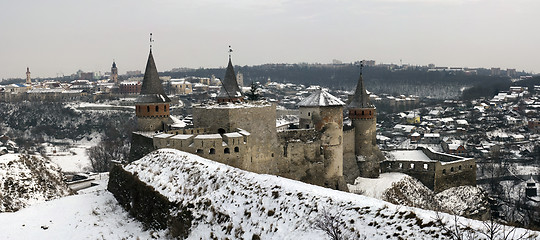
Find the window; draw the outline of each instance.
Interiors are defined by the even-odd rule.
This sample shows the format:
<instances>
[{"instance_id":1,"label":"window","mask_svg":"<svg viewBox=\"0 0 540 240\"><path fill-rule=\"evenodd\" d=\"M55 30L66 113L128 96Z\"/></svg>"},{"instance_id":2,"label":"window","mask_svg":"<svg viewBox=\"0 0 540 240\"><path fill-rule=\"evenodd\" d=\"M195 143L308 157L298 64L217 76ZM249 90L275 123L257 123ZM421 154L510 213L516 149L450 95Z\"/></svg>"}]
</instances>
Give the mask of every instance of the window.
<instances>
[{"instance_id":1,"label":"window","mask_svg":"<svg viewBox=\"0 0 540 240\"><path fill-rule=\"evenodd\" d=\"M150 106L147 106L147 112L150 112Z\"/></svg>"},{"instance_id":2,"label":"window","mask_svg":"<svg viewBox=\"0 0 540 240\"><path fill-rule=\"evenodd\" d=\"M196 152L198 154L202 154L203 152L203 150L201 149L197 149Z\"/></svg>"},{"instance_id":3,"label":"window","mask_svg":"<svg viewBox=\"0 0 540 240\"><path fill-rule=\"evenodd\" d=\"M212 148L209 150L209 154L215 154L215 150L216 149Z\"/></svg>"},{"instance_id":4,"label":"window","mask_svg":"<svg viewBox=\"0 0 540 240\"><path fill-rule=\"evenodd\" d=\"M308 112L308 116L310 116L310 112Z\"/></svg>"},{"instance_id":5,"label":"window","mask_svg":"<svg viewBox=\"0 0 540 240\"><path fill-rule=\"evenodd\" d=\"M239 147L235 147L234 150L234 152L239 152Z\"/></svg>"},{"instance_id":6,"label":"window","mask_svg":"<svg viewBox=\"0 0 540 240\"><path fill-rule=\"evenodd\" d=\"M159 112L159 106L155 106L155 111L158 112Z\"/></svg>"},{"instance_id":7,"label":"window","mask_svg":"<svg viewBox=\"0 0 540 240\"><path fill-rule=\"evenodd\" d=\"M429 169L429 165L428 164L424 164L424 169L427 170Z\"/></svg>"},{"instance_id":8,"label":"window","mask_svg":"<svg viewBox=\"0 0 540 240\"><path fill-rule=\"evenodd\" d=\"M225 154L230 154L230 149L229 148L225 148L224 151Z\"/></svg>"},{"instance_id":9,"label":"window","mask_svg":"<svg viewBox=\"0 0 540 240\"><path fill-rule=\"evenodd\" d=\"M411 163L410 165L410 169L414 169L415 165L416 164Z\"/></svg>"},{"instance_id":10,"label":"window","mask_svg":"<svg viewBox=\"0 0 540 240\"><path fill-rule=\"evenodd\" d=\"M458 168L458 170L462 170L462 166L460 165Z\"/></svg>"},{"instance_id":11,"label":"window","mask_svg":"<svg viewBox=\"0 0 540 240\"><path fill-rule=\"evenodd\" d=\"M454 172L454 166L453 168L452 166L450 171L453 172Z\"/></svg>"},{"instance_id":12,"label":"window","mask_svg":"<svg viewBox=\"0 0 540 240\"><path fill-rule=\"evenodd\" d=\"M446 174L446 169L443 169L442 173L445 174Z\"/></svg>"}]
</instances>

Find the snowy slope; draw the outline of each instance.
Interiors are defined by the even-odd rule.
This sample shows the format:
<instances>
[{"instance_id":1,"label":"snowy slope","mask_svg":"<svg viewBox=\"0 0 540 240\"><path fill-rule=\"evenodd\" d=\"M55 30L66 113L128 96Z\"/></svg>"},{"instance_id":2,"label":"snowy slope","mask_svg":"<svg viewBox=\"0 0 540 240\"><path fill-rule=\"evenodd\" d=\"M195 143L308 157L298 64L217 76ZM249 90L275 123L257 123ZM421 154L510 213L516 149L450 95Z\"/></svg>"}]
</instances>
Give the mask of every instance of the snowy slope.
<instances>
[{"instance_id":1,"label":"snowy slope","mask_svg":"<svg viewBox=\"0 0 540 240\"><path fill-rule=\"evenodd\" d=\"M488 203L485 194L478 187L468 186L455 187L436 194L416 179L405 174L401 173L383 173L377 179L357 177L354 185L348 185L349 189L356 193L386 201L396 204L409 206L452 213L462 216L472 217L476 219L480 219L486 216Z\"/></svg>"},{"instance_id":2,"label":"snowy slope","mask_svg":"<svg viewBox=\"0 0 540 240\"><path fill-rule=\"evenodd\" d=\"M392 204L372 198L311 185L275 176L257 174L241 170L187 153L170 149L160 149L125 167L125 170L137 175L140 180L151 186L170 201L185 207L191 212L193 219L188 239L208 239L212 238L249 239L256 237L263 239L324 239L328 237L315 226L317 222L334 221L340 230L354 239L365 237L369 239L384 239L401 237L405 239L434 239L447 238L444 231L435 223L436 216L434 212ZM463 226L469 225L473 229L483 229L483 223L469 219L457 218ZM443 218L450 222L454 220L453 216L442 214ZM517 233L524 232L518 228Z\"/></svg>"},{"instance_id":3,"label":"snowy slope","mask_svg":"<svg viewBox=\"0 0 540 240\"><path fill-rule=\"evenodd\" d=\"M81 194L36 204L14 213L0 213L0 239L121 239L142 239L163 238L164 233L153 231L144 231L142 224L130 218L127 214L118 204L112 194L105 190L107 178L104 178L98 187L80 191Z\"/></svg>"},{"instance_id":4,"label":"snowy slope","mask_svg":"<svg viewBox=\"0 0 540 240\"><path fill-rule=\"evenodd\" d=\"M0 212L10 212L18 210L32 204L49 200L68 195L70 191L67 186L62 180L62 175L57 165L39 156L14 154L8 154L0 156Z\"/></svg>"}]
</instances>

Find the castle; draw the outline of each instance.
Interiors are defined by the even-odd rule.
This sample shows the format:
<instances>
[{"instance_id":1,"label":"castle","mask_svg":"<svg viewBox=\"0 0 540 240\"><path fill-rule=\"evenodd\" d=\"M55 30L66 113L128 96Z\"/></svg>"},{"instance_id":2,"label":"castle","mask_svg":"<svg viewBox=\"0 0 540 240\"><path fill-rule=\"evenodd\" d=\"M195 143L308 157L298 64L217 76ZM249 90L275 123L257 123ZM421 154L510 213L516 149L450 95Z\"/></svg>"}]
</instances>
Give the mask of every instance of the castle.
<instances>
[{"instance_id":1,"label":"castle","mask_svg":"<svg viewBox=\"0 0 540 240\"><path fill-rule=\"evenodd\" d=\"M276 175L308 183L335 189L347 191L347 183L352 183L358 177L377 178L381 172L395 171L416 174L415 168L403 168L403 162L392 165L395 159L386 159L376 144L376 108L371 102L365 88L361 71L355 92L348 105L321 88L299 103L299 129L287 129L278 131L276 127L276 105L263 101L246 101L239 87L230 55L224 79L216 102L197 105L193 106L193 127L175 127L169 113L171 100L164 93L151 50L150 50L140 94L135 101L138 131L133 133L130 155L130 161L137 160L153 150L161 148L172 148L196 154L206 158L242 169L258 173ZM420 181L434 189L442 189L435 187L437 171L433 168L417 168ZM461 161L461 159L443 158L434 153L430 155L439 159L428 161L431 165L440 159L451 161ZM344 125L343 108L346 107L352 125ZM461 178L455 171L452 179ZM469 182L459 182L459 184L476 184Z\"/></svg>"}]
</instances>

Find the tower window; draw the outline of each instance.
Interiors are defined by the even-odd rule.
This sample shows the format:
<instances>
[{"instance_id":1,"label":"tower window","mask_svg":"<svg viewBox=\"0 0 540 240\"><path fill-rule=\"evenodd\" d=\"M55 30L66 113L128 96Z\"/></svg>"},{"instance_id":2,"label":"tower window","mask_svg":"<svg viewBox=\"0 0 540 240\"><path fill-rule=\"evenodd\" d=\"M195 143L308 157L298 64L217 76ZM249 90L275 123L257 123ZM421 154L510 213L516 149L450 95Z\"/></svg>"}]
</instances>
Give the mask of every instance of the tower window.
<instances>
[{"instance_id":1,"label":"tower window","mask_svg":"<svg viewBox=\"0 0 540 240\"><path fill-rule=\"evenodd\" d=\"M150 112L150 106L147 106L147 112Z\"/></svg>"},{"instance_id":2,"label":"tower window","mask_svg":"<svg viewBox=\"0 0 540 240\"><path fill-rule=\"evenodd\" d=\"M156 112L159 112L159 106L156 106L155 109Z\"/></svg>"},{"instance_id":3,"label":"tower window","mask_svg":"<svg viewBox=\"0 0 540 240\"><path fill-rule=\"evenodd\" d=\"M239 147L235 147L234 150L234 152L239 152Z\"/></svg>"},{"instance_id":4,"label":"tower window","mask_svg":"<svg viewBox=\"0 0 540 240\"><path fill-rule=\"evenodd\" d=\"M310 112L308 112L308 116L310 116Z\"/></svg>"},{"instance_id":5,"label":"tower window","mask_svg":"<svg viewBox=\"0 0 540 240\"><path fill-rule=\"evenodd\" d=\"M229 148L225 148L224 151L225 154L229 154L230 153L230 149Z\"/></svg>"},{"instance_id":6,"label":"tower window","mask_svg":"<svg viewBox=\"0 0 540 240\"><path fill-rule=\"evenodd\" d=\"M212 148L209 150L209 154L215 154L215 150L216 149Z\"/></svg>"}]
</instances>

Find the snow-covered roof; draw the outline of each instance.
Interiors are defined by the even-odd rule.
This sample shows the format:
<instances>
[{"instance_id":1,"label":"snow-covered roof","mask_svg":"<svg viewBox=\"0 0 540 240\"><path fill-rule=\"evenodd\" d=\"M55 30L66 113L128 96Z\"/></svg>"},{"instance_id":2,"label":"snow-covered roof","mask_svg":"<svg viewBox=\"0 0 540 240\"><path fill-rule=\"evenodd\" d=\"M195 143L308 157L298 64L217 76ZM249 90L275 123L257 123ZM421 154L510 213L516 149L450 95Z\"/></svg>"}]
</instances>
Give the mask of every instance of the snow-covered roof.
<instances>
[{"instance_id":1,"label":"snow-covered roof","mask_svg":"<svg viewBox=\"0 0 540 240\"><path fill-rule=\"evenodd\" d=\"M170 138L172 139L174 139L185 140L190 138L194 135L188 134L177 134L179 135L175 135Z\"/></svg>"},{"instance_id":2,"label":"snow-covered roof","mask_svg":"<svg viewBox=\"0 0 540 240\"><path fill-rule=\"evenodd\" d=\"M303 107L311 107L332 106L343 106L346 104L336 97L332 95L326 91L321 89L319 89L315 91L315 92L298 103L298 106Z\"/></svg>"},{"instance_id":3,"label":"snow-covered roof","mask_svg":"<svg viewBox=\"0 0 540 240\"><path fill-rule=\"evenodd\" d=\"M389 156L388 160L397 161L425 161L436 162L436 160L433 160L428 157L422 150L397 150L393 151L388 151Z\"/></svg>"},{"instance_id":4,"label":"snow-covered roof","mask_svg":"<svg viewBox=\"0 0 540 240\"><path fill-rule=\"evenodd\" d=\"M162 139L166 138L169 138L173 136L173 134L168 134L162 133L164 134L160 134L153 137L156 138L164 138Z\"/></svg>"},{"instance_id":5,"label":"snow-covered roof","mask_svg":"<svg viewBox=\"0 0 540 240\"><path fill-rule=\"evenodd\" d=\"M220 134L201 134L203 135L198 135L194 138L197 139L220 139L222 138Z\"/></svg>"},{"instance_id":6,"label":"snow-covered roof","mask_svg":"<svg viewBox=\"0 0 540 240\"><path fill-rule=\"evenodd\" d=\"M235 132L231 133L225 133L224 135L230 138L239 137L243 137L243 135L239 133Z\"/></svg>"}]
</instances>

